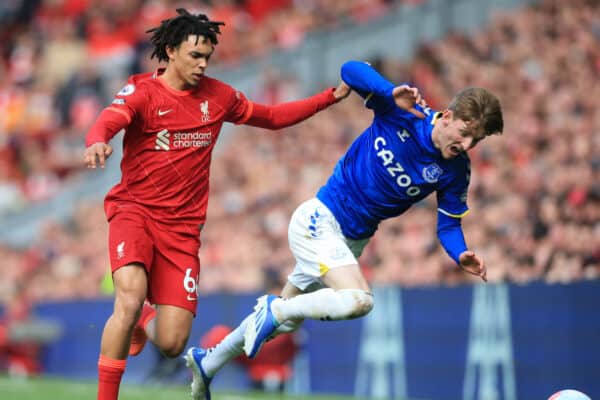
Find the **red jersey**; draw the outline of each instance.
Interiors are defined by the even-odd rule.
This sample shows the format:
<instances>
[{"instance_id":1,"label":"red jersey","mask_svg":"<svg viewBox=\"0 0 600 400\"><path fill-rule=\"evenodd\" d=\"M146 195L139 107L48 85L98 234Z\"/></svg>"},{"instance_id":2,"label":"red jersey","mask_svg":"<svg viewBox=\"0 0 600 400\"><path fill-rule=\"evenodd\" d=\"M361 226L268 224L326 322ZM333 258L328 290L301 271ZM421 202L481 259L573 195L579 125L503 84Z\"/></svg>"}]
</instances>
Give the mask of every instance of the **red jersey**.
<instances>
[{"instance_id":1,"label":"red jersey","mask_svg":"<svg viewBox=\"0 0 600 400\"><path fill-rule=\"evenodd\" d=\"M248 119L252 110L252 105L243 94L217 80L204 76L198 88L192 90L180 91L170 88L155 74L148 73L131 76L125 87L120 91L108 109L123 115L129 121L123 140L123 157L121 162L122 180L106 195L105 208L109 220L119 208L132 203L143 206L155 218L167 222L179 222L197 226L205 222L209 189L209 178L211 155L224 121L241 123Z\"/></svg>"},{"instance_id":2,"label":"red jersey","mask_svg":"<svg viewBox=\"0 0 600 400\"><path fill-rule=\"evenodd\" d=\"M130 77L126 86L118 93L110 106L105 109L88 134L86 142L87 146L97 142L108 142L121 128L125 128L121 166L122 180L110 190L105 199L105 210L109 221L120 208L134 207L148 216L166 223L174 223L182 229L197 231L198 226L205 223L209 190L209 178L211 155L222 126L225 121L239 124L244 123L274 129L291 125L304 119L335 102L332 88L304 100L272 106L253 104L240 92L228 85L205 75L197 88L184 91L174 90L158 77L162 70L155 73L138 74Z\"/></svg>"}]
</instances>

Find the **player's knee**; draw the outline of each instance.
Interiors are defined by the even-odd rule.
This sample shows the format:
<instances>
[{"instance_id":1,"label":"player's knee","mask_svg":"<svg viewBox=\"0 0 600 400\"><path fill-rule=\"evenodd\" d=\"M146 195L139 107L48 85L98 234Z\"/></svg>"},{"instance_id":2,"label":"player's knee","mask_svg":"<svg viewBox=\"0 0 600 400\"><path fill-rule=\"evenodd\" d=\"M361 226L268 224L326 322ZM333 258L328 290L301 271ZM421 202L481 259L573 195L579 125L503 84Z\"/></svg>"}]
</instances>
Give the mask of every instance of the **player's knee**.
<instances>
[{"instance_id":1,"label":"player's knee","mask_svg":"<svg viewBox=\"0 0 600 400\"><path fill-rule=\"evenodd\" d=\"M183 352L188 339L187 335L177 334L173 334L168 337L164 337L159 339L159 343L156 343L160 350L166 357L173 358L177 357Z\"/></svg>"},{"instance_id":2,"label":"player's knee","mask_svg":"<svg viewBox=\"0 0 600 400\"><path fill-rule=\"evenodd\" d=\"M175 358L179 356L183 353L184 347L185 346L180 346L176 345L178 346L173 346L162 350L162 352L166 357L171 358Z\"/></svg>"},{"instance_id":3,"label":"player's knee","mask_svg":"<svg viewBox=\"0 0 600 400\"><path fill-rule=\"evenodd\" d=\"M123 296L116 301L114 315L119 319L125 324L131 326L135 325L141 313L142 308L143 304L143 300L140 300L133 296Z\"/></svg>"},{"instance_id":4,"label":"player's knee","mask_svg":"<svg viewBox=\"0 0 600 400\"><path fill-rule=\"evenodd\" d=\"M356 306L355 311L353 317L362 317L370 312L374 305L373 297L370 293L363 291L358 291L354 295L356 302Z\"/></svg>"},{"instance_id":5,"label":"player's knee","mask_svg":"<svg viewBox=\"0 0 600 400\"><path fill-rule=\"evenodd\" d=\"M179 356L183 351L188 340L188 333L181 330L174 329L170 329L166 332L163 330L159 331L163 334L159 334L154 342L154 343L166 357L173 358Z\"/></svg>"},{"instance_id":6,"label":"player's knee","mask_svg":"<svg viewBox=\"0 0 600 400\"><path fill-rule=\"evenodd\" d=\"M374 305L373 295L370 293L363 290L352 289L350 290L341 290L340 292L347 296L351 297L353 306L350 314L348 318L358 318L364 316L369 313L372 309Z\"/></svg>"}]
</instances>

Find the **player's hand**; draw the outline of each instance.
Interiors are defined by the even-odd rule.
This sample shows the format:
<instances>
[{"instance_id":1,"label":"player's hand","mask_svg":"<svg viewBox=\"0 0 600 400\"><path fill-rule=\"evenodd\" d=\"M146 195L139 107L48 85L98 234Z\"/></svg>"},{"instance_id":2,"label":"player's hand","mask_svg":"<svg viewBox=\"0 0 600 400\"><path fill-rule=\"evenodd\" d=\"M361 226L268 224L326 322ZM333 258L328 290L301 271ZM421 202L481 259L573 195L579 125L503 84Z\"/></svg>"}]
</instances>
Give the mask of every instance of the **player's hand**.
<instances>
[{"instance_id":1,"label":"player's hand","mask_svg":"<svg viewBox=\"0 0 600 400\"><path fill-rule=\"evenodd\" d=\"M338 87L334 90L333 94L336 99L338 102L342 100L348 96L351 92L351 87L344 82L342 80Z\"/></svg>"},{"instance_id":2,"label":"player's hand","mask_svg":"<svg viewBox=\"0 0 600 400\"><path fill-rule=\"evenodd\" d=\"M113 149L111 145L104 143L95 143L86 148L84 155L84 161L85 165L89 168L96 168L97 160L100 167L103 168L105 167L105 160L109 158L113 151Z\"/></svg>"},{"instance_id":3,"label":"player's hand","mask_svg":"<svg viewBox=\"0 0 600 400\"><path fill-rule=\"evenodd\" d=\"M418 88L407 86L409 85L401 85L394 88L392 92L396 105L400 108L411 113L421 119L425 118L425 114L415 108L416 103L422 107L428 107L425 101L422 97L418 89Z\"/></svg>"},{"instance_id":4,"label":"player's hand","mask_svg":"<svg viewBox=\"0 0 600 400\"><path fill-rule=\"evenodd\" d=\"M460 254L459 259L460 265L465 271L469 273L480 277L483 281L487 282L487 273L486 268L482 259L473 252L468 250Z\"/></svg>"}]
</instances>

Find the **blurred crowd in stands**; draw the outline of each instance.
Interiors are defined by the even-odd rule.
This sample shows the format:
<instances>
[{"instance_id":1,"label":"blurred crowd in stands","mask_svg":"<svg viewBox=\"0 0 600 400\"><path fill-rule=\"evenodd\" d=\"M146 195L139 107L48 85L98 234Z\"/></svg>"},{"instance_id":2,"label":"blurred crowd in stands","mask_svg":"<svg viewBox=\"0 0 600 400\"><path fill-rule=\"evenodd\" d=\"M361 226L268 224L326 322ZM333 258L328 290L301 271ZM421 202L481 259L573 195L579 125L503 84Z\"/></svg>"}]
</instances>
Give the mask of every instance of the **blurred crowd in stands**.
<instances>
[{"instance_id":1,"label":"blurred crowd in stands","mask_svg":"<svg viewBox=\"0 0 600 400\"><path fill-rule=\"evenodd\" d=\"M446 107L453 93L466 86L483 86L498 94L504 107L505 134L487 139L471 155L473 170L469 196L470 213L463 222L468 244L487 261L489 281L522 283L538 280L557 283L600 278L600 114L596 112L600 97L600 2L580 0L545 0L539 5L508 14L497 14L485 29L474 35L452 33L443 40L421 46L412 60L376 59L370 61L393 82L409 81L419 87L434 110ZM87 128L132 71L155 69L149 61L144 30L172 14L175 6L193 4L177 1L25 0L0 4L0 52L0 110L0 216L57 194L65 180L82 174L83 139ZM287 223L295 206L314 195L350 142L369 124L371 113L354 94L349 99L292 128L274 134L247 127L234 127L232 138L213 160L208 221L202 234L200 292L251 291L263 288L264 269L274 272L283 279L294 265L287 243ZM106 243L107 229L101 201L80 203L68 225L48 219L40 235L24 250L0 244L0 303L6 306L48 300L97 297L110 292ZM293 48L313 29L332 28L349 20L360 23L374 20L396 1L198 1L211 18L228 22L215 55L216 64L234 67L248 57L259 56L274 48ZM373 283L394 283L407 287L472 282L439 247L435 232L435 200L429 198L398 219L385 222L360 259L366 275ZM265 76L262 93L247 93L257 102L278 102L302 97L301 84L283 73Z\"/></svg>"},{"instance_id":2,"label":"blurred crowd in stands","mask_svg":"<svg viewBox=\"0 0 600 400\"><path fill-rule=\"evenodd\" d=\"M100 111L120 88L128 74L155 69L156 65L149 60L150 46L146 30L159 25L160 21L173 16L175 8L184 7L195 12L201 12L226 23L220 38L219 49L211 61L223 67L234 68L245 59L261 56L274 49L291 49L300 44L308 33L317 29L331 29L347 23L364 23L383 14L388 7L422 0L345 0L341 1L245 0L130 0L15 0L0 3L0 109L4 111L0 115L0 216L21 210L29 204L44 201L55 194L72 172L80 169L81 137Z\"/></svg>"}]
</instances>

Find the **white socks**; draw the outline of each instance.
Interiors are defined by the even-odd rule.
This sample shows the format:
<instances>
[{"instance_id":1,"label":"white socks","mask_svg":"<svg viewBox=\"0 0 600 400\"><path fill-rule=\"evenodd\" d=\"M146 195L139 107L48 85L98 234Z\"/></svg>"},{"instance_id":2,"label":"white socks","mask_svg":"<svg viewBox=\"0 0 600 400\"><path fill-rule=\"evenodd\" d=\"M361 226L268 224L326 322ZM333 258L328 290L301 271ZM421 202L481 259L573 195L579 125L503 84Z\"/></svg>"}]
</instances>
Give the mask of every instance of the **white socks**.
<instances>
[{"instance_id":1,"label":"white socks","mask_svg":"<svg viewBox=\"0 0 600 400\"><path fill-rule=\"evenodd\" d=\"M208 353L202 361L202 366L208 377L212 377L219 369L229 361L243 353L244 333L250 316L247 316L240 324L237 328L230 333L218 344L213 348L208 350Z\"/></svg>"},{"instance_id":2,"label":"white socks","mask_svg":"<svg viewBox=\"0 0 600 400\"><path fill-rule=\"evenodd\" d=\"M218 344L213 348L207 349L208 353L202 360L202 367L209 378L213 376L228 362L243 353L244 338L244 334L250 315L240 323L236 329L231 332ZM290 320L280 325L277 329L274 335L275 336L281 333L290 333L296 330L301 325L302 321Z\"/></svg>"},{"instance_id":3,"label":"white socks","mask_svg":"<svg viewBox=\"0 0 600 400\"><path fill-rule=\"evenodd\" d=\"M303 319L338 320L358 318L367 314L373 307L373 295L363 290L353 289L334 290L330 288L324 288L311 293L302 294L289 299L276 298L272 303L272 309L278 321L283 322L278 328L275 334L294 332L301 324ZM214 348L210 349L202 361L202 366L207 376L211 377L229 361L243 353L244 335L250 315L241 322L239 326L228 335L218 344Z\"/></svg>"},{"instance_id":4,"label":"white socks","mask_svg":"<svg viewBox=\"0 0 600 400\"><path fill-rule=\"evenodd\" d=\"M327 320L338 320L358 318L367 314L373 307L373 295L363 290L355 289L348 289L336 290L329 288L324 288L311 293L302 294L289 299L283 299L279 298L274 300L271 305L275 317L278 321L283 322L290 320L312 319Z\"/></svg>"}]
</instances>

